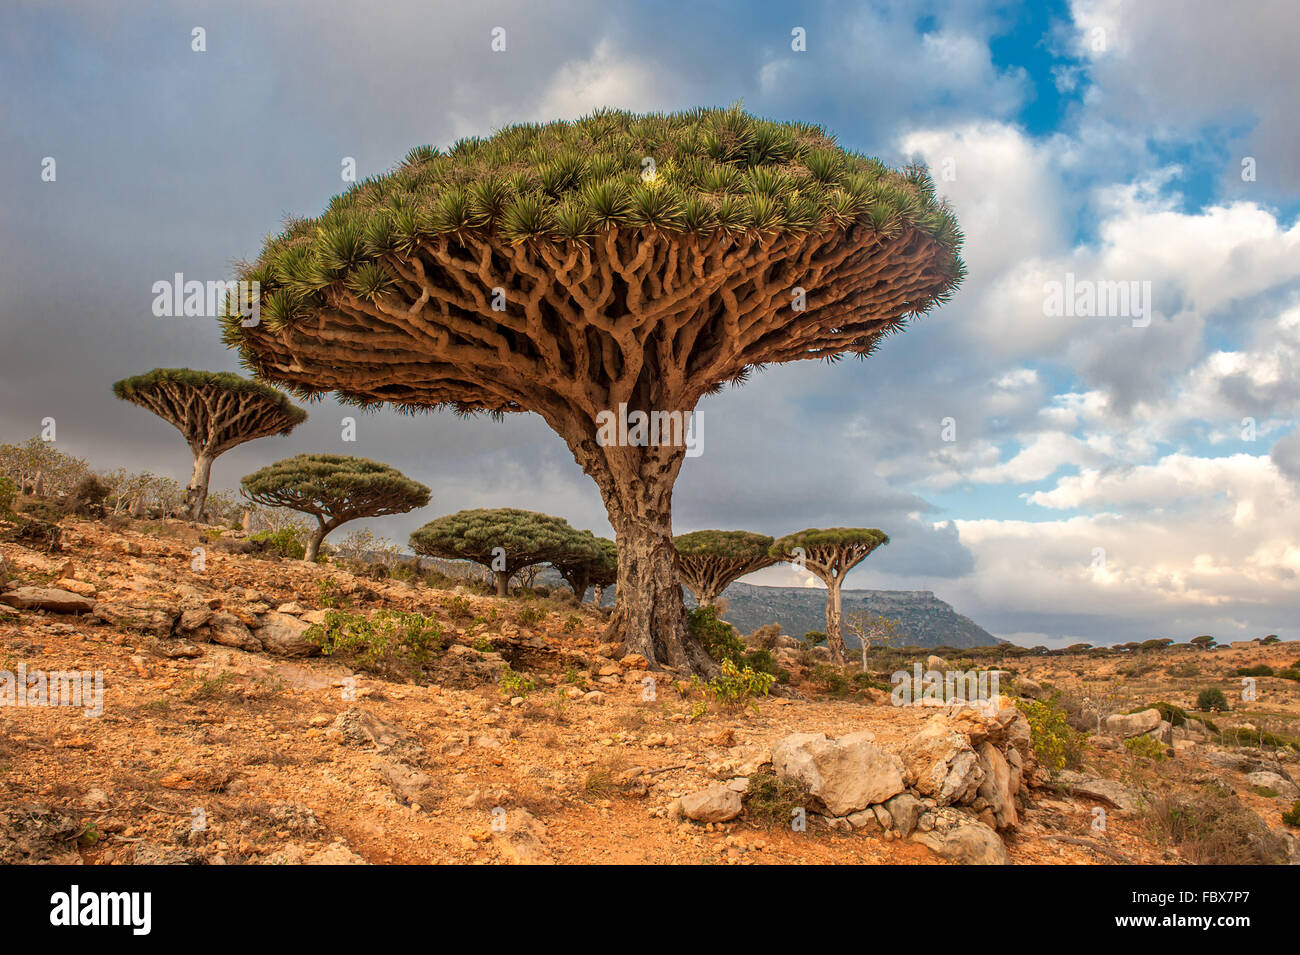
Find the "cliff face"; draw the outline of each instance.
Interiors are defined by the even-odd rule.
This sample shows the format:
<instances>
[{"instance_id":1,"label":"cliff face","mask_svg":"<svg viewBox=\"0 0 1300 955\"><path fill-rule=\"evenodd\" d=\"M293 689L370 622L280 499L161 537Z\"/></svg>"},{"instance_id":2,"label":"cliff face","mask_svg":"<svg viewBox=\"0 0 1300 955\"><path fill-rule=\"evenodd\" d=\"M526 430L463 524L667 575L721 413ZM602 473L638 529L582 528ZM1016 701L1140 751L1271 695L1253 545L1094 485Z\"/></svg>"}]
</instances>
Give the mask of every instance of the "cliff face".
<instances>
[{"instance_id":1,"label":"cliff face","mask_svg":"<svg viewBox=\"0 0 1300 955\"><path fill-rule=\"evenodd\" d=\"M844 615L864 609L899 620L906 644L928 647L946 646L969 647L997 644L1002 642L929 591L843 590ZM723 593L729 607L724 617L745 634L763 625L777 621L790 636L801 637L809 630L825 630L825 589L768 587L734 583ZM858 644L846 629L845 638L850 647Z\"/></svg>"}]
</instances>

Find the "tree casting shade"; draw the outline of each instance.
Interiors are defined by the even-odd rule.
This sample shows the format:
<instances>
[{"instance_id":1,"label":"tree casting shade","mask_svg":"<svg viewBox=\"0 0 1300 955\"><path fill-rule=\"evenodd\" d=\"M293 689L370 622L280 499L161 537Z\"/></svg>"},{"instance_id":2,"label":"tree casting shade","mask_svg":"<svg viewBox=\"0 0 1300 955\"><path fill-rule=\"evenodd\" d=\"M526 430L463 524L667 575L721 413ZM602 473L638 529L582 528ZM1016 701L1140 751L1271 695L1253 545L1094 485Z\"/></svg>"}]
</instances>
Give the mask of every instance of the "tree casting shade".
<instances>
[{"instance_id":1,"label":"tree casting shade","mask_svg":"<svg viewBox=\"0 0 1300 955\"><path fill-rule=\"evenodd\" d=\"M236 312L224 320L225 339L257 375L306 396L330 392L361 406L387 402L407 411L444 407L463 413L536 412L556 431L600 489L618 542L618 599L610 625L627 647L657 664L707 671L714 665L687 631L671 536L671 493L686 448L602 443L595 436L601 411L690 412L705 395L767 363L871 353L883 336L948 298L963 276L958 224L922 168L891 171L874 159L840 149L818 126L760 120L734 107L642 116L605 109L578 121L507 127L489 139L462 139L446 154L429 147L416 148L394 172L358 183L317 218L293 221L239 276L262 283L261 324L245 328Z\"/></svg>"}]
</instances>

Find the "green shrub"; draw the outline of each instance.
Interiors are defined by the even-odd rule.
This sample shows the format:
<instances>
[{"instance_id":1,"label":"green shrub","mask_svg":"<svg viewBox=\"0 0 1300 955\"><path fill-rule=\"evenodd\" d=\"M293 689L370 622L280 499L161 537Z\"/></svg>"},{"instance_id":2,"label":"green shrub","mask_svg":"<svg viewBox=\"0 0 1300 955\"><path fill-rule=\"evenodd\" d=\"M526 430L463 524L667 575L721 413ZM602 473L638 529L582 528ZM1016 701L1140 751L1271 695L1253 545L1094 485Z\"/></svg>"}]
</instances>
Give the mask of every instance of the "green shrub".
<instances>
[{"instance_id":1,"label":"green shrub","mask_svg":"<svg viewBox=\"0 0 1300 955\"><path fill-rule=\"evenodd\" d=\"M715 607L707 606L692 608L688 613L688 622L691 633L711 657L720 663L729 662L738 667L742 664L746 648L735 629L729 624L719 618Z\"/></svg>"},{"instance_id":2,"label":"green shrub","mask_svg":"<svg viewBox=\"0 0 1300 955\"><path fill-rule=\"evenodd\" d=\"M1082 764L1083 748L1083 736L1069 725L1068 716L1063 709L1049 702L1020 698L1015 701L1017 706L1025 716L1030 726L1032 746L1039 763L1050 771L1078 768Z\"/></svg>"},{"instance_id":3,"label":"green shrub","mask_svg":"<svg viewBox=\"0 0 1300 955\"><path fill-rule=\"evenodd\" d=\"M339 655L351 658L359 667L383 674L413 675L421 672L433 653L444 648L442 626L438 621L418 613L406 613L390 610L380 610L371 617L341 609L331 609L326 612L324 623L310 626L303 636L310 643L319 647L324 655Z\"/></svg>"},{"instance_id":4,"label":"green shrub","mask_svg":"<svg viewBox=\"0 0 1300 955\"><path fill-rule=\"evenodd\" d=\"M1300 668L1288 668L1276 672L1275 675L1277 677L1294 681L1300 681Z\"/></svg>"},{"instance_id":5,"label":"green shrub","mask_svg":"<svg viewBox=\"0 0 1300 955\"><path fill-rule=\"evenodd\" d=\"M748 705L757 710L756 697L767 696L776 679L773 675L756 671L749 667L739 668L730 660L724 660L721 665L721 673L706 682L701 682L697 676L692 678L693 684L701 690L704 695L728 707Z\"/></svg>"},{"instance_id":6,"label":"green shrub","mask_svg":"<svg viewBox=\"0 0 1300 955\"><path fill-rule=\"evenodd\" d=\"M469 602L465 597L458 595L447 596L442 599L442 608L452 620L467 620L473 618L473 611Z\"/></svg>"},{"instance_id":7,"label":"green shrub","mask_svg":"<svg viewBox=\"0 0 1300 955\"><path fill-rule=\"evenodd\" d=\"M528 694L535 689L535 682L528 676L515 672L507 666L500 676L499 681L499 687L502 695L508 698L519 697L526 698Z\"/></svg>"},{"instance_id":8,"label":"green shrub","mask_svg":"<svg viewBox=\"0 0 1300 955\"><path fill-rule=\"evenodd\" d=\"M810 650L816 646L825 643L827 639L827 635L823 632L819 631L808 631L800 642L800 649Z\"/></svg>"},{"instance_id":9,"label":"green shrub","mask_svg":"<svg viewBox=\"0 0 1300 955\"><path fill-rule=\"evenodd\" d=\"M517 614L517 623L522 626L534 626L544 621L548 615L547 611L534 607L526 607Z\"/></svg>"},{"instance_id":10,"label":"green shrub","mask_svg":"<svg viewBox=\"0 0 1300 955\"><path fill-rule=\"evenodd\" d=\"M777 683L788 684L790 680L790 672L779 666L771 651L767 649L759 649L744 654L740 663L741 667L748 667L758 672L771 674L777 678Z\"/></svg>"},{"instance_id":11,"label":"green shrub","mask_svg":"<svg viewBox=\"0 0 1300 955\"><path fill-rule=\"evenodd\" d=\"M276 531L261 531L250 535L249 540L261 545L264 552L283 558L298 560L304 559L306 549L305 534L301 528L294 526L287 526Z\"/></svg>"},{"instance_id":12,"label":"green shrub","mask_svg":"<svg viewBox=\"0 0 1300 955\"><path fill-rule=\"evenodd\" d=\"M1158 710L1162 719L1174 726L1184 726L1187 719L1186 711L1175 705L1165 702L1156 702L1128 711L1134 713L1153 708Z\"/></svg>"},{"instance_id":13,"label":"green shrub","mask_svg":"<svg viewBox=\"0 0 1300 955\"><path fill-rule=\"evenodd\" d=\"M852 685L849 677L843 668L829 664L818 664L809 671L809 680L820 687L830 695L841 696L848 693Z\"/></svg>"},{"instance_id":14,"label":"green shrub","mask_svg":"<svg viewBox=\"0 0 1300 955\"><path fill-rule=\"evenodd\" d=\"M807 788L796 779L768 772L751 774L744 796L746 819L765 828L790 825L796 809L807 808L811 798Z\"/></svg>"},{"instance_id":15,"label":"green shrub","mask_svg":"<svg viewBox=\"0 0 1300 955\"><path fill-rule=\"evenodd\" d=\"M1264 664L1260 664L1249 667L1243 667L1239 668L1235 671L1235 675L1241 677L1257 677L1274 676L1274 671L1272 667Z\"/></svg>"},{"instance_id":16,"label":"green shrub","mask_svg":"<svg viewBox=\"0 0 1300 955\"><path fill-rule=\"evenodd\" d=\"M1197 710L1202 712L1225 711L1229 709L1228 701L1222 690L1215 688L1207 688L1200 691L1197 698Z\"/></svg>"},{"instance_id":17,"label":"green shrub","mask_svg":"<svg viewBox=\"0 0 1300 955\"><path fill-rule=\"evenodd\" d=\"M1282 821L1286 824L1293 827L1300 827L1300 800L1296 800L1291 809L1282 814Z\"/></svg>"},{"instance_id":18,"label":"green shrub","mask_svg":"<svg viewBox=\"0 0 1300 955\"><path fill-rule=\"evenodd\" d=\"M1163 761L1166 757L1166 749L1163 744L1149 736L1143 735L1124 740L1124 747L1133 755L1158 761Z\"/></svg>"}]
</instances>

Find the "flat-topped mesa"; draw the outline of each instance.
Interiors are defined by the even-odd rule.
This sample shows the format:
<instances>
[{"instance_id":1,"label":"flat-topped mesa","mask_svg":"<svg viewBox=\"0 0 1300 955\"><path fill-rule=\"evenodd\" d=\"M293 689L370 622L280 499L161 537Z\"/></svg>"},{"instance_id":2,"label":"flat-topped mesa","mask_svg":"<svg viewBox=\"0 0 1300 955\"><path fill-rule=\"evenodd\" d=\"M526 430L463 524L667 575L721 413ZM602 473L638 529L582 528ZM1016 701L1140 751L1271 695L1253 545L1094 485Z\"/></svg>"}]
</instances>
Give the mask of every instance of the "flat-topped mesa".
<instances>
[{"instance_id":1,"label":"flat-topped mesa","mask_svg":"<svg viewBox=\"0 0 1300 955\"><path fill-rule=\"evenodd\" d=\"M671 536L671 491L686 452L684 444L599 440L601 412L692 412L700 398L768 363L871 354L881 337L948 298L963 276L958 224L921 167L892 171L875 160L841 149L815 125L763 121L735 107L643 116L606 110L573 122L510 126L488 139L461 140L447 154L422 146L392 173L358 183L317 219L293 221L239 276L261 287L260 324L245 325L236 309L224 319L225 339L257 375L306 396L332 391L345 401L412 411L446 407L462 414L535 411L556 431L600 489L618 542L618 596L610 631L653 663L710 673L715 665L688 633Z\"/></svg>"}]
</instances>

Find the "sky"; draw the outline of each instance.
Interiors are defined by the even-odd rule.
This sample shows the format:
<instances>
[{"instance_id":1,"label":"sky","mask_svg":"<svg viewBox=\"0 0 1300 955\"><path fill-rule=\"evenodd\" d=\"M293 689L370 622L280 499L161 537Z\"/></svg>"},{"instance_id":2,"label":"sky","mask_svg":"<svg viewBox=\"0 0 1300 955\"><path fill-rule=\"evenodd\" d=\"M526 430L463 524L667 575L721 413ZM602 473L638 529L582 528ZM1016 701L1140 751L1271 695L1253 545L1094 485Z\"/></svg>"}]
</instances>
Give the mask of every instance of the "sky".
<instances>
[{"instance_id":1,"label":"sky","mask_svg":"<svg viewBox=\"0 0 1300 955\"><path fill-rule=\"evenodd\" d=\"M1300 125L1295 119L1300 12L1292 0L1092 0L1023 4L958 0L913 3L439 2L9 2L0 9L0 442L25 440L54 417L58 447L101 468L147 469L188 480L188 450L170 425L110 396L110 382L160 366L240 371L212 319L154 317L152 285L173 278L224 280L292 215L317 215L343 189L342 166L353 159L359 178L391 170L414 144L446 145L517 122L576 118L599 107L662 111L739 102L759 116L821 123L843 145L890 162L925 161L962 222L969 276L951 302L890 338L870 360L774 366L700 404L704 453L686 461L675 490L674 531L733 527L777 535L812 526L878 526L893 538L849 575L846 587L933 591L997 636L1030 646L1156 638L1296 636L1300 596ZM576 526L610 534L598 491L539 417L361 416L355 442L342 442L344 409L327 398L292 435L249 443L217 459L212 486L229 488L264 463L306 451L354 454L386 461L433 489L429 508L369 525L400 544L422 522L463 508L513 506L560 515ZM783 564L745 578L755 584L809 584Z\"/></svg>"}]
</instances>

